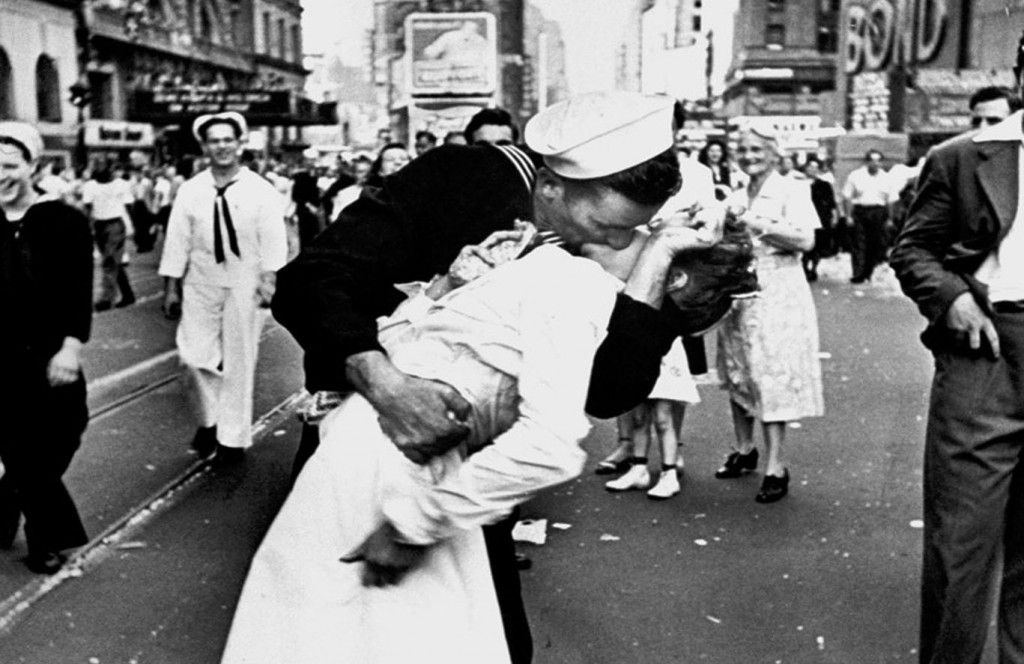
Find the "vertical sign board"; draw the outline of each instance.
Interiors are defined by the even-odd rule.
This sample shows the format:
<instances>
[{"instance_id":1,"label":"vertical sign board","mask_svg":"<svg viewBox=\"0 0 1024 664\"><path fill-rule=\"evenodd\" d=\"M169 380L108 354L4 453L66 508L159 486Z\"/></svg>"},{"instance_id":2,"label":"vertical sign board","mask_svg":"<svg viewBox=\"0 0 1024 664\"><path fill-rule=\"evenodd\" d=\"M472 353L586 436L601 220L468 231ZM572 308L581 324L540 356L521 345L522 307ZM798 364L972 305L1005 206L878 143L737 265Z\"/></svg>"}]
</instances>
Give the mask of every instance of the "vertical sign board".
<instances>
[{"instance_id":1,"label":"vertical sign board","mask_svg":"<svg viewBox=\"0 0 1024 664\"><path fill-rule=\"evenodd\" d=\"M413 96L490 96L497 90L497 39L495 16L486 12L466 13L412 13L405 20L405 32L408 85L407 92Z\"/></svg>"},{"instance_id":2,"label":"vertical sign board","mask_svg":"<svg viewBox=\"0 0 1024 664\"><path fill-rule=\"evenodd\" d=\"M848 80L848 121L852 130L885 132L889 126L890 102L890 79L892 72L902 66L911 71L943 73L955 77L960 68L960 43L963 33L961 24L963 3L959 0L850 0L846 10L846 30L842 60ZM936 99L921 98L933 93L922 91L908 91L905 125L907 131L934 129L933 108L935 119L951 110L951 106L939 90L935 90Z\"/></svg>"}]
</instances>

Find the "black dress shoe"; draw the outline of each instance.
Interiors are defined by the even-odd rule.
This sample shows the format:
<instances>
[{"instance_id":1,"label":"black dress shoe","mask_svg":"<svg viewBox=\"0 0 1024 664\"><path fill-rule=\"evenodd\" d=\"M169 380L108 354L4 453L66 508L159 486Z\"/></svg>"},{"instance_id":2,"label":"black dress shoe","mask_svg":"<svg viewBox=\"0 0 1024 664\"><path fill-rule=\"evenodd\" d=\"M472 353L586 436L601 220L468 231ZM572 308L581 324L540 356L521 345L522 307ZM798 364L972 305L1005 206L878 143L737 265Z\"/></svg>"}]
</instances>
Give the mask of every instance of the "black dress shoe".
<instances>
[{"instance_id":1,"label":"black dress shoe","mask_svg":"<svg viewBox=\"0 0 1024 664\"><path fill-rule=\"evenodd\" d=\"M728 479L740 477L756 469L759 456L758 450L755 448L745 455L734 451L728 455L723 465L715 473L715 477L719 479Z\"/></svg>"},{"instance_id":2,"label":"black dress shoe","mask_svg":"<svg viewBox=\"0 0 1024 664\"><path fill-rule=\"evenodd\" d=\"M786 496L788 492L789 477L788 468L781 477L765 474L761 488L755 498L756 502L761 503L772 503L781 499Z\"/></svg>"},{"instance_id":3,"label":"black dress shoe","mask_svg":"<svg viewBox=\"0 0 1024 664\"><path fill-rule=\"evenodd\" d=\"M245 449L239 448L228 447L218 443L216 446L216 453L213 459L213 464L219 467L232 466L244 461L245 457Z\"/></svg>"},{"instance_id":4,"label":"black dress shoe","mask_svg":"<svg viewBox=\"0 0 1024 664\"><path fill-rule=\"evenodd\" d=\"M202 457L207 457L214 453L218 447L217 430L215 425L210 427L199 427L191 443L191 448L197 452Z\"/></svg>"},{"instance_id":5,"label":"black dress shoe","mask_svg":"<svg viewBox=\"0 0 1024 664\"><path fill-rule=\"evenodd\" d=\"M515 565L518 570L529 570L532 566L532 559L523 553L515 552Z\"/></svg>"},{"instance_id":6,"label":"black dress shoe","mask_svg":"<svg viewBox=\"0 0 1024 664\"><path fill-rule=\"evenodd\" d=\"M101 312L109 310L112 308L112 303L109 301L101 301L94 304L94 312Z\"/></svg>"},{"instance_id":7,"label":"black dress shoe","mask_svg":"<svg viewBox=\"0 0 1024 664\"><path fill-rule=\"evenodd\" d=\"M131 297L125 297L120 300L115 306L115 308L123 308L134 305L136 301L135 297L133 296Z\"/></svg>"},{"instance_id":8,"label":"black dress shoe","mask_svg":"<svg viewBox=\"0 0 1024 664\"><path fill-rule=\"evenodd\" d=\"M46 552L42 554L31 554L25 558L25 565L33 572L39 574L53 574L60 570L67 559L64 555L58 552Z\"/></svg>"}]
</instances>

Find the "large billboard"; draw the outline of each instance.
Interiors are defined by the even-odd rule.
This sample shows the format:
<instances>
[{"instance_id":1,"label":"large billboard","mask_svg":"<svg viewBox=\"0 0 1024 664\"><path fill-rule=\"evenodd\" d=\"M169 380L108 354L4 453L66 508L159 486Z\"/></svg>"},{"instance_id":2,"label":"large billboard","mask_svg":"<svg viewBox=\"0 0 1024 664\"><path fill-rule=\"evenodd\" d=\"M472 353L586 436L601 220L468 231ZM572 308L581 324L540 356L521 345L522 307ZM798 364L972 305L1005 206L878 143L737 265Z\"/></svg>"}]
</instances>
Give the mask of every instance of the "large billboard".
<instances>
[{"instance_id":1,"label":"large billboard","mask_svg":"<svg viewBox=\"0 0 1024 664\"><path fill-rule=\"evenodd\" d=\"M444 14L412 13L405 19L405 52L409 80L407 91L412 96L472 95L477 96L493 94L497 87L497 40L495 16L485 12Z\"/></svg>"}]
</instances>

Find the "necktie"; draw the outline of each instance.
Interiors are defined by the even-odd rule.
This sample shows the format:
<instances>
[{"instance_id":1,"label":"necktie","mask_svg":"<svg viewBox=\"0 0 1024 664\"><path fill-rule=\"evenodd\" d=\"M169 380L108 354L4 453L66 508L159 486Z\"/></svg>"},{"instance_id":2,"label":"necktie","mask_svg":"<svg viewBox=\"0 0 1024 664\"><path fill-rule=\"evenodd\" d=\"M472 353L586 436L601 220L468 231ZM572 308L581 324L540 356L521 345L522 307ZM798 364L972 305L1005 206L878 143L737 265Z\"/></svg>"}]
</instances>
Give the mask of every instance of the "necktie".
<instances>
[{"instance_id":1,"label":"necktie","mask_svg":"<svg viewBox=\"0 0 1024 664\"><path fill-rule=\"evenodd\" d=\"M226 190L236 182L232 181L221 187L215 187L216 194L214 204L214 250L216 262L221 263L225 262L225 258L221 228L221 209L223 209L223 218L231 251L236 257L240 257L236 233L230 214L230 209L225 197Z\"/></svg>"}]
</instances>

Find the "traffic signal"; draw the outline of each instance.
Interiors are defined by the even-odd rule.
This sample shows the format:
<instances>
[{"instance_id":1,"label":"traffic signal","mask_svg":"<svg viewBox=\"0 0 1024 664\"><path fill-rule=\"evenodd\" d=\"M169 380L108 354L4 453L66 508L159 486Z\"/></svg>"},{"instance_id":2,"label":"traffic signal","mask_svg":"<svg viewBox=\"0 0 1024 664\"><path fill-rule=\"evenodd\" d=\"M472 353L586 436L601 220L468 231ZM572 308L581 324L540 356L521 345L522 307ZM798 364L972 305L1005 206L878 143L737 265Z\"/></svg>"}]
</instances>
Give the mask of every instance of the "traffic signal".
<instances>
[{"instance_id":1,"label":"traffic signal","mask_svg":"<svg viewBox=\"0 0 1024 664\"><path fill-rule=\"evenodd\" d=\"M91 102L92 98L91 90L87 84L77 80L70 88L70 100L71 104L78 108L83 108Z\"/></svg>"}]
</instances>

